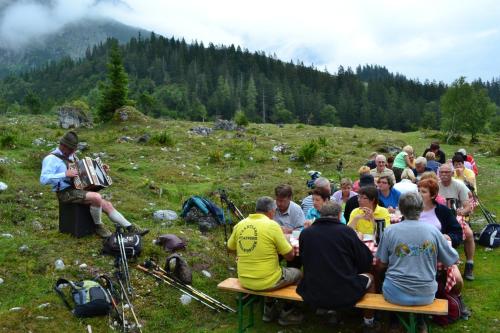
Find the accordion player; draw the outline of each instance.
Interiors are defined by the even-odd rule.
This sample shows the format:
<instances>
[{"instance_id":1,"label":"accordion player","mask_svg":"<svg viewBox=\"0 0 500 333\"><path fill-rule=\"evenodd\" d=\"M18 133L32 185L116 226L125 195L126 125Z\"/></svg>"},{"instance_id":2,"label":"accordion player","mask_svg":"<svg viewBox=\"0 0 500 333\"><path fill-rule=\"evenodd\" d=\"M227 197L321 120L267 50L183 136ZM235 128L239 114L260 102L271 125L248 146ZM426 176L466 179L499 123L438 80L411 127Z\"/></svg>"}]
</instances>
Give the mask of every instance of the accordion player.
<instances>
[{"instance_id":1,"label":"accordion player","mask_svg":"<svg viewBox=\"0 0 500 333\"><path fill-rule=\"evenodd\" d=\"M104 188L106 188L112 184L112 180L107 173L99 157L92 159L88 156L69 165L69 168L78 170L78 174L73 180L73 184L76 189L91 191L98 191Z\"/></svg>"}]
</instances>

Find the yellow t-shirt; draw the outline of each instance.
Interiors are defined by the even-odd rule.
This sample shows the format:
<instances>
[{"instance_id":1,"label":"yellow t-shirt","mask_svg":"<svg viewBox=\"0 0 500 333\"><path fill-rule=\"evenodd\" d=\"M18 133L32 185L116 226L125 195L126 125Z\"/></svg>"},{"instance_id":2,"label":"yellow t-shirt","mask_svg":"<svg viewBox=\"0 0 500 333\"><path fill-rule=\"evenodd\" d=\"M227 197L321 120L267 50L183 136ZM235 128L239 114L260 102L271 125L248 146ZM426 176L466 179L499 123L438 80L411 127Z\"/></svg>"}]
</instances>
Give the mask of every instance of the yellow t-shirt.
<instances>
[{"instance_id":1,"label":"yellow t-shirt","mask_svg":"<svg viewBox=\"0 0 500 333\"><path fill-rule=\"evenodd\" d=\"M364 234L374 234L374 227L372 222L362 218L359 219L357 224L355 230L360 232ZM373 215L375 219L385 219L385 227L388 227L390 224L390 216L389 211L385 208L377 205ZM352 220L359 215L364 215L364 211L359 208L355 208L351 213L348 225L350 225Z\"/></svg>"},{"instance_id":2,"label":"yellow t-shirt","mask_svg":"<svg viewBox=\"0 0 500 333\"><path fill-rule=\"evenodd\" d=\"M228 242L228 248L232 250L236 250L238 258L237 267L239 281L243 287L254 290L264 290L272 287L278 282L282 275L282 271L279 263L278 254L285 255L293 249L286 239L280 226L274 221L262 214L250 214L248 218L244 219L235 226L232 234Z\"/></svg>"},{"instance_id":3,"label":"yellow t-shirt","mask_svg":"<svg viewBox=\"0 0 500 333\"><path fill-rule=\"evenodd\" d=\"M478 190L477 187L475 174L472 170L465 168L464 168L462 177L459 177L458 178L456 170L454 173L453 178L463 181L466 181L470 183L474 188L474 191L477 195Z\"/></svg>"}]
</instances>

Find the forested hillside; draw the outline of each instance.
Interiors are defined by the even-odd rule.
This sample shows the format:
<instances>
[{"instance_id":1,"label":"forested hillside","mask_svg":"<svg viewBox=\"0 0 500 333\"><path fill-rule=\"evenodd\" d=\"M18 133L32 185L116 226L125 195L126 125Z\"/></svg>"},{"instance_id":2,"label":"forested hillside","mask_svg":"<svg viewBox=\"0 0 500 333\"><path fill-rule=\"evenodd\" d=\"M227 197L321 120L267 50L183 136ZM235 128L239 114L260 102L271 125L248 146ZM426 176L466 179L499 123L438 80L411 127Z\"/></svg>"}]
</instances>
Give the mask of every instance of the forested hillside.
<instances>
[{"instance_id":1,"label":"forested hillside","mask_svg":"<svg viewBox=\"0 0 500 333\"><path fill-rule=\"evenodd\" d=\"M311 124L334 124L347 127L355 125L405 131L422 127L439 128L440 122L439 100L448 87L443 83L413 80L399 74L391 74L385 67L373 66L358 67L355 71L341 67L333 74L300 63L284 62L260 52L252 53L239 47L206 45L196 42L189 44L182 40L167 38L153 34L146 38L140 35L120 46L126 71L129 77L129 99L144 113L157 117L196 120L219 117L231 119L237 110L242 110L252 122L301 122ZM92 109L97 106L100 93L99 88L106 77L107 55L113 42L109 40L86 50L85 57L79 60L65 58L18 76L10 76L0 81L0 110L7 110L12 113L32 111L47 112L54 106L77 99L87 102ZM491 99L500 105L500 80L476 83L487 88Z\"/></svg>"}]
</instances>

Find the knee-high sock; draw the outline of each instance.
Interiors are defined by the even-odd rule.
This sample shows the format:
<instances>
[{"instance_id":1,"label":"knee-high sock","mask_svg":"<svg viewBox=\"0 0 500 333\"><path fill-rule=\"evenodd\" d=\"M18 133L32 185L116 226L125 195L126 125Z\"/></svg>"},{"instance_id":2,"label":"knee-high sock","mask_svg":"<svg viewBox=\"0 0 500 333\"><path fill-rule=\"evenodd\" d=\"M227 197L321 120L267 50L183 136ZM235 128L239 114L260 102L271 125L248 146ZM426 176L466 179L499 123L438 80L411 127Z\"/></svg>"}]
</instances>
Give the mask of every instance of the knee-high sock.
<instances>
[{"instance_id":1,"label":"knee-high sock","mask_svg":"<svg viewBox=\"0 0 500 333\"><path fill-rule=\"evenodd\" d=\"M112 222L113 222L122 226L126 228L127 227L131 226L131 223L120 213L115 209L108 215Z\"/></svg>"},{"instance_id":2,"label":"knee-high sock","mask_svg":"<svg viewBox=\"0 0 500 333\"><path fill-rule=\"evenodd\" d=\"M100 206L90 206L90 213L95 224L97 225L102 224L101 215L102 217L102 207Z\"/></svg>"}]
</instances>

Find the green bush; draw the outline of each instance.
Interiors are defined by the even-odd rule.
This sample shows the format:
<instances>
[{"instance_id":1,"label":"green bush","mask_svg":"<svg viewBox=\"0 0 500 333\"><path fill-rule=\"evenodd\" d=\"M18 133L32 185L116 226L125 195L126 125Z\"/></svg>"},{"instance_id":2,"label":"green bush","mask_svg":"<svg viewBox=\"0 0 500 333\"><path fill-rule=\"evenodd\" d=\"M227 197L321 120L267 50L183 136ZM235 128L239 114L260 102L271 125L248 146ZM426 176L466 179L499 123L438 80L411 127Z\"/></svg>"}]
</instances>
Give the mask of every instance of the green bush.
<instances>
[{"instance_id":1,"label":"green bush","mask_svg":"<svg viewBox=\"0 0 500 333\"><path fill-rule=\"evenodd\" d=\"M175 144L176 143L175 140L168 132L164 131L164 132L157 134L154 135L151 141L154 143L159 144L163 146L173 147Z\"/></svg>"},{"instance_id":2,"label":"green bush","mask_svg":"<svg viewBox=\"0 0 500 333\"><path fill-rule=\"evenodd\" d=\"M318 151L319 147L317 143L313 141L307 143L300 148L298 154L298 158L300 161L308 163L314 159Z\"/></svg>"},{"instance_id":3,"label":"green bush","mask_svg":"<svg viewBox=\"0 0 500 333\"><path fill-rule=\"evenodd\" d=\"M241 127L243 127L248 126L249 122L247 117L243 111L237 111L234 117L234 120L237 125Z\"/></svg>"},{"instance_id":4,"label":"green bush","mask_svg":"<svg viewBox=\"0 0 500 333\"><path fill-rule=\"evenodd\" d=\"M217 163L222 161L223 153L222 151L218 150L213 150L215 151L209 152L209 162L212 163Z\"/></svg>"},{"instance_id":5,"label":"green bush","mask_svg":"<svg viewBox=\"0 0 500 333\"><path fill-rule=\"evenodd\" d=\"M318 138L318 143L319 145L324 147L327 146L328 142L326 138L326 137L321 136L321 137Z\"/></svg>"},{"instance_id":6,"label":"green bush","mask_svg":"<svg viewBox=\"0 0 500 333\"><path fill-rule=\"evenodd\" d=\"M17 137L14 134L10 133L4 133L0 138L0 147L4 148L5 149L12 149L16 148L16 141Z\"/></svg>"}]
</instances>

